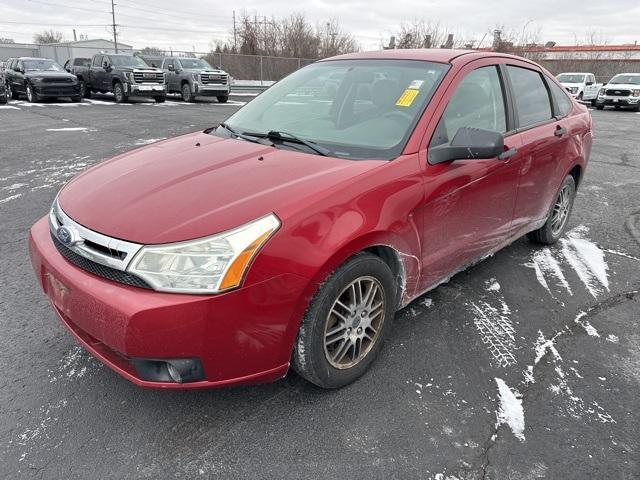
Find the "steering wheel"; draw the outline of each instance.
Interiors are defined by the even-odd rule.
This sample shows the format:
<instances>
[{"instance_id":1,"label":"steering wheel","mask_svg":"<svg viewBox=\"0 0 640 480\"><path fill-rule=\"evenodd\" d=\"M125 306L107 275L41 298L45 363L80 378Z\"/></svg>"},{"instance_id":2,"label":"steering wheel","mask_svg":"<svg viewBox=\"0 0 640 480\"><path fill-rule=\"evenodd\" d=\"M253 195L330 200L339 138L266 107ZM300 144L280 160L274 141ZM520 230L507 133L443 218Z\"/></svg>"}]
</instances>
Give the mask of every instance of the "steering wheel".
<instances>
[{"instance_id":1,"label":"steering wheel","mask_svg":"<svg viewBox=\"0 0 640 480\"><path fill-rule=\"evenodd\" d=\"M394 118L403 122L403 123L406 122L410 123L413 121L413 117L409 114L405 112L397 110L392 110L383 114L383 118Z\"/></svg>"}]
</instances>

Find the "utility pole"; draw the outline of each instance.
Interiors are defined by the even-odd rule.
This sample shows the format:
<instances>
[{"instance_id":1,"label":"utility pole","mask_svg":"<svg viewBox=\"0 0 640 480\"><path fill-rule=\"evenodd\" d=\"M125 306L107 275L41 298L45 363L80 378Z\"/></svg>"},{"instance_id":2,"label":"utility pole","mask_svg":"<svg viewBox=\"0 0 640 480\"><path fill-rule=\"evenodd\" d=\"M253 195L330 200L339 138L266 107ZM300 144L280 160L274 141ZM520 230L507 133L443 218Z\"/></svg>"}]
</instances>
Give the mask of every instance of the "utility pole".
<instances>
[{"instance_id":1,"label":"utility pole","mask_svg":"<svg viewBox=\"0 0 640 480\"><path fill-rule=\"evenodd\" d=\"M118 51L117 34L115 16L115 8L114 0L111 0L112 8L111 12L112 14L112 20L113 36L114 40L115 52L117 55Z\"/></svg>"},{"instance_id":2,"label":"utility pole","mask_svg":"<svg viewBox=\"0 0 640 480\"><path fill-rule=\"evenodd\" d=\"M237 34L236 21L236 17L235 10L233 10L233 26L234 46L234 53L237 53Z\"/></svg>"}]
</instances>

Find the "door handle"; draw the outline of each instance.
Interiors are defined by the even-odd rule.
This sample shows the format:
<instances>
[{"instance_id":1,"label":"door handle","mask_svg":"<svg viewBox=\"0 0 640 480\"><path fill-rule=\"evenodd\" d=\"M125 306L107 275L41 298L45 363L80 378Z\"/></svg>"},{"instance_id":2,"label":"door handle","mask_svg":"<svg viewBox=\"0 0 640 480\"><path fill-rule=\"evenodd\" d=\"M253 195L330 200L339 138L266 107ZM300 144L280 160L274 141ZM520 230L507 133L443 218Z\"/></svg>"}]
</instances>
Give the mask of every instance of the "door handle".
<instances>
[{"instance_id":1,"label":"door handle","mask_svg":"<svg viewBox=\"0 0 640 480\"><path fill-rule=\"evenodd\" d=\"M558 137L562 137L566 132L567 134L567 130L565 127L557 126L555 130L554 135Z\"/></svg>"},{"instance_id":2,"label":"door handle","mask_svg":"<svg viewBox=\"0 0 640 480\"><path fill-rule=\"evenodd\" d=\"M513 147L500 154L498 157L499 160L506 160L512 157L517 154L517 148Z\"/></svg>"}]
</instances>

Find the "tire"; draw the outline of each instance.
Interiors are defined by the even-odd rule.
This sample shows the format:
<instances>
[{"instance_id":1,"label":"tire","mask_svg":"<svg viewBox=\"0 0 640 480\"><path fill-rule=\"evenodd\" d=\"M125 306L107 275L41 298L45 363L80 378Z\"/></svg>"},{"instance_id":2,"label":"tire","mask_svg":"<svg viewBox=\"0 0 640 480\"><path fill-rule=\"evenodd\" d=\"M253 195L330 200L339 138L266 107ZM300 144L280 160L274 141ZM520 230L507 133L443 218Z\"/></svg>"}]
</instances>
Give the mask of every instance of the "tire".
<instances>
[{"instance_id":1,"label":"tire","mask_svg":"<svg viewBox=\"0 0 640 480\"><path fill-rule=\"evenodd\" d=\"M7 83L6 86L7 92L7 96L14 100L18 100L19 98L19 94L16 92L12 90L10 83Z\"/></svg>"},{"instance_id":2,"label":"tire","mask_svg":"<svg viewBox=\"0 0 640 480\"><path fill-rule=\"evenodd\" d=\"M116 103L120 104L122 103L126 103L128 100L128 98L124 91L123 87L121 83L122 82L116 82L114 85L113 90Z\"/></svg>"},{"instance_id":3,"label":"tire","mask_svg":"<svg viewBox=\"0 0 640 480\"><path fill-rule=\"evenodd\" d=\"M188 83L184 83L181 88L181 93L183 101L191 103L195 101L195 96L192 91L190 86Z\"/></svg>"},{"instance_id":4,"label":"tire","mask_svg":"<svg viewBox=\"0 0 640 480\"><path fill-rule=\"evenodd\" d=\"M163 97L157 96L159 97L154 97L155 104L156 103L164 103L166 99L167 98Z\"/></svg>"},{"instance_id":5,"label":"tire","mask_svg":"<svg viewBox=\"0 0 640 480\"><path fill-rule=\"evenodd\" d=\"M529 233L527 235L530 240L537 243L549 245L557 242L558 240L565 232L572 209L576 194L576 186L575 181L572 175L567 175L562 184L557 195L546 223L539 229Z\"/></svg>"},{"instance_id":6,"label":"tire","mask_svg":"<svg viewBox=\"0 0 640 480\"><path fill-rule=\"evenodd\" d=\"M599 110L604 110L604 105L596 105L596 109Z\"/></svg>"},{"instance_id":7,"label":"tire","mask_svg":"<svg viewBox=\"0 0 640 480\"><path fill-rule=\"evenodd\" d=\"M369 253L359 253L340 266L327 278L313 298L302 320L294 348L291 367L301 376L317 386L328 389L340 388L356 380L368 370L381 349L393 319L396 303L396 283L389 267L381 258ZM364 301L357 303L357 308L351 308L354 297ZM362 287L360 296L356 292L357 284ZM370 297L367 302L367 291ZM327 331L334 332L327 335Z\"/></svg>"},{"instance_id":8,"label":"tire","mask_svg":"<svg viewBox=\"0 0 640 480\"><path fill-rule=\"evenodd\" d=\"M225 103L227 102L229 97L227 96L217 96L217 99L219 103Z\"/></svg>"},{"instance_id":9,"label":"tire","mask_svg":"<svg viewBox=\"0 0 640 480\"><path fill-rule=\"evenodd\" d=\"M80 96L84 98L90 98L91 96L91 90L87 88L86 83L84 80L80 80L79 85L80 83Z\"/></svg>"},{"instance_id":10,"label":"tire","mask_svg":"<svg viewBox=\"0 0 640 480\"><path fill-rule=\"evenodd\" d=\"M35 103L39 101L39 97L38 96L33 89L33 88L30 83L27 83L25 89L26 94L28 102L31 103Z\"/></svg>"}]
</instances>

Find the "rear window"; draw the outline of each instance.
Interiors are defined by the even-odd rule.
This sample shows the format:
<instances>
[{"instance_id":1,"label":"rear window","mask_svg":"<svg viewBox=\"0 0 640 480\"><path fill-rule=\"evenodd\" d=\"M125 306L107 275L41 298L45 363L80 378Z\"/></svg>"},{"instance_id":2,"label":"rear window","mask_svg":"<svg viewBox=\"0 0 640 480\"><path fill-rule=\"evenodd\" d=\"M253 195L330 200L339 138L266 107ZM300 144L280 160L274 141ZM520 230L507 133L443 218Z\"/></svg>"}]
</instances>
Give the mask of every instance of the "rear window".
<instances>
[{"instance_id":1,"label":"rear window","mask_svg":"<svg viewBox=\"0 0 640 480\"><path fill-rule=\"evenodd\" d=\"M526 127L552 119L552 113L549 95L540 73L524 68L508 65L507 69L513 89L516 110L520 127Z\"/></svg>"},{"instance_id":2,"label":"rear window","mask_svg":"<svg viewBox=\"0 0 640 480\"><path fill-rule=\"evenodd\" d=\"M549 79L548 84L552 94L558 107L558 114L561 116L566 116L571 111L572 103L567 95L565 90Z\"/></svg>"}]
</instances>

